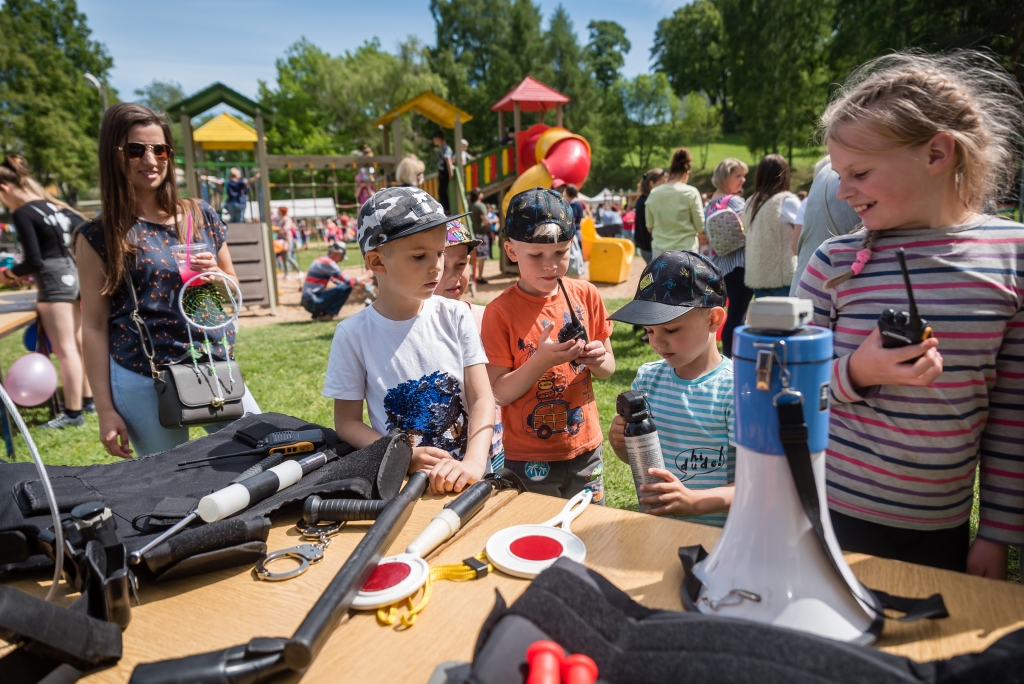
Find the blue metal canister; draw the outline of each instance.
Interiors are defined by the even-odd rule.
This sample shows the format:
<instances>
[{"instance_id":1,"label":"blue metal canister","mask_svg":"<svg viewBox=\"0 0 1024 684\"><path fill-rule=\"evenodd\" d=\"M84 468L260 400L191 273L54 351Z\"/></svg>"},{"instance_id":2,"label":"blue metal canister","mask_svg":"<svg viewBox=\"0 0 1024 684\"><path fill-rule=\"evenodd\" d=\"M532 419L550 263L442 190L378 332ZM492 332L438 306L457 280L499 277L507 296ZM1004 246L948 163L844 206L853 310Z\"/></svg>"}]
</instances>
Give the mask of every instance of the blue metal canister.
<instances>
[{"instance_id":1,"label":"blue metal canister","mask_svg":"<svg viewBox=\"0 0 1024 684\"><path fill-rule=\"evenodd\" d=\"M778 416L773 401L786 386L803 394L804 416L808 430L808 446L811 454L823 451L828 443L830 361L832 361L833 335L829 329L806 326L786 334L742 326L736 329L733 347L736 444L758 453L785 456L779 436Z\"/></svg>"}]
</instances>

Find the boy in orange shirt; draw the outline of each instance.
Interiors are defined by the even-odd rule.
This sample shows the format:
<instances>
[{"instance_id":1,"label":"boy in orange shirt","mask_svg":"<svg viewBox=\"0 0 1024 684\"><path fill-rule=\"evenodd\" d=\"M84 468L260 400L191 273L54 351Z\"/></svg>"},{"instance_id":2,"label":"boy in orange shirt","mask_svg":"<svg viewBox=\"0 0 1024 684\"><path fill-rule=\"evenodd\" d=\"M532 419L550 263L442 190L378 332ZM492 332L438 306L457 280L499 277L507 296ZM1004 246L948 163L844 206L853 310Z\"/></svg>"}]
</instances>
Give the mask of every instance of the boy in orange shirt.
<instances>
[{"instance_id":1,"label":"boy in orange shirt","mask_svg":"<svg viewBox=\"0 0 1024 684\"><path fill-rule=\"evenodd\" d=\"M589 282L563 277L569 264L569 245L576 232L571 206L558 192L536 187L513 197L508 208L504 230L509 239L504 245L509 258L520 265L520 279L486 307L482 328L488 373L504 426L505 466L517 473L530 491L569 499L588 485L595 493L595 503L603 500L601 445L603 441L592 384L592 376L604 380L616 370L610 343L612 325L597 289Z\"/></svg>"}]
</instances>

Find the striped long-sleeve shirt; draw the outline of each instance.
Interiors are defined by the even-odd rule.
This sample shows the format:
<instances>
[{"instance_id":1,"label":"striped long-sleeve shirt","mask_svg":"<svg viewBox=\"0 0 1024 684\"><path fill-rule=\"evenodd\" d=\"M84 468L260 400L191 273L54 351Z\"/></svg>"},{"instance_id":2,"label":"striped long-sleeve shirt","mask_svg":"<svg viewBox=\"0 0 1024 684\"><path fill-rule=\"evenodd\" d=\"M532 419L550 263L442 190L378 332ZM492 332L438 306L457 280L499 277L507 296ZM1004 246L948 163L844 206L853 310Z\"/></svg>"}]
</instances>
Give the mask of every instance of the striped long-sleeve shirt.
<instances>
[{"instance_id":1,"label":"striped long-sleeve shirt","mask_svg":"<svg viewBox=\"0 0 1024 684\"><path fill-rule=\"evenodd\" d=\"M814 303L814 323L831 328L835 333L831 386L832 407L827 462L828 499L831 508L847 515L887 525L923 530L956 527L970 517L976 466L980 459L980 537L998 543L1022 544L1024 537L1024 287L1024 225L987 216L965 225L946 228L887 231L879 237L872 257L861 274L826 292L823 284L834 275L848 271L862 243L863 232L830 239L817 250L800 282L799 295ZM908 300L894 250L903 246L919 312L932 325L944 363L943 373L927 388L894 385L854 388L848 370L850 356L877 325L878 316L886 309L907 310Z\"/></svg>"}]
</instances>

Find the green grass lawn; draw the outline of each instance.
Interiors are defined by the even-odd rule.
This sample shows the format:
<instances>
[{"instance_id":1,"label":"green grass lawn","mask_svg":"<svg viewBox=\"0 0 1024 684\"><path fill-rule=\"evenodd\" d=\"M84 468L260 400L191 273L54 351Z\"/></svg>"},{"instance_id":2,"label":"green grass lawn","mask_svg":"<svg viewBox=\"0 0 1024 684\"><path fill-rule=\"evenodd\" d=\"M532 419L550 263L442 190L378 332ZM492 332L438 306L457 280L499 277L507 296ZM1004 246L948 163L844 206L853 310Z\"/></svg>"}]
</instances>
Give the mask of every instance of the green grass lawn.
<instances>
[{"instance_id":1,"label":"green grass lawn","mask_svg":"<svg viewBox=\"0 0 1024 684\"><path fill-rule=\"evenodd\" d=\"M243 328L238 333L238 359L250 388L263 410L289 414L323 425L333 425L333 403L321 394L329 351L336 323L308 321ZM95 415L86 415L86 427L53 432L37 428L49 418L47 409L30 409L21 412L45 461L54 465L81 465L113 461L104 452L98 441L98 423ZM649 346L641 342L631 326L616 323L612 344L618 368L610 379L593 382L602 429L606 435L615 410L615 399L619 393L628 390L639 365L658 359ZM604 446L607 501L613 507L637 510L636 495L629 467L617 459L606 439ZM19 333L0 340L0 363L7 369L14 360L26 353ZM19 461L28 459L28 451L20 435L15 435L15 447ZM1011 575L1020 582L1019 563L1015 551L1011 551ZM606 300L608 311L617 310L629 300ZM193 437L202 436L202 430L193 429ZM300 253L300 258L311 255L312 251ZM976 527L977 503L972 526Z\"/></svg>"}]
</instances>

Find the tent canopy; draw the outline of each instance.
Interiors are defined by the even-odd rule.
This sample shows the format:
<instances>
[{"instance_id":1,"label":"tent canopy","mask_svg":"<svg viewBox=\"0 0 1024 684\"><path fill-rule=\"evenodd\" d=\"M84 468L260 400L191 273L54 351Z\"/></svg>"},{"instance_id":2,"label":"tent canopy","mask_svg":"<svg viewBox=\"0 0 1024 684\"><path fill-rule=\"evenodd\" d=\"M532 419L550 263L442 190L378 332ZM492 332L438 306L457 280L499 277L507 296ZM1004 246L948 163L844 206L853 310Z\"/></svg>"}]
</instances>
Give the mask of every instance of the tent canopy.
<instances>
[{"instance_id":1,"label":"tent canopy","mask_svg":"<svg viewBox=\"0 0 1024 684\"><path fill-rule=\"evenodd\" d=\"M373 125L377 127L389 124L393 119L410 111L414 111L441 127L449 129L454 128L456 115L463 125L473 118L470 114L456 107L442 98L429 91L424 91L402 104L391 110L375 121Z\"/></svg>"},{"instance_id":2,"label":"tent canopy","mask_svg":"<svg viewBox=\"0 0 1024 684\"><path fill-rule=\"evenodd\" d=\"M225 112L215 117L194 131L193 140L208 150L253 150L257 141L257 135L256 130L230 114Z\"/></svg>"},{"instance_id":3,"label":"tent canopy","mask_svg":"<svg viewBox=\"0 0 1024 684\"><path fill-rule=\"evenodd\" d=\"M546 111L570 102L570 98L556 90L528 76L500 100L491 107L491 111L514 111L515 102L519 104L520 111Z\"/></svg>"},{"instance_id":4,"label":"tent canopy","mask_svg":"<svg viewBox=\"0 0 1024 684\"><path fill-rule=\"evenodd\" d=\"M219 82L216 82L185 99L169 106L167 112L174 115L182 111L190 117L196 116L220 104L225 104L254 119L261 110L257 103L234 90Z\"/></svg>"}]
</instances>

